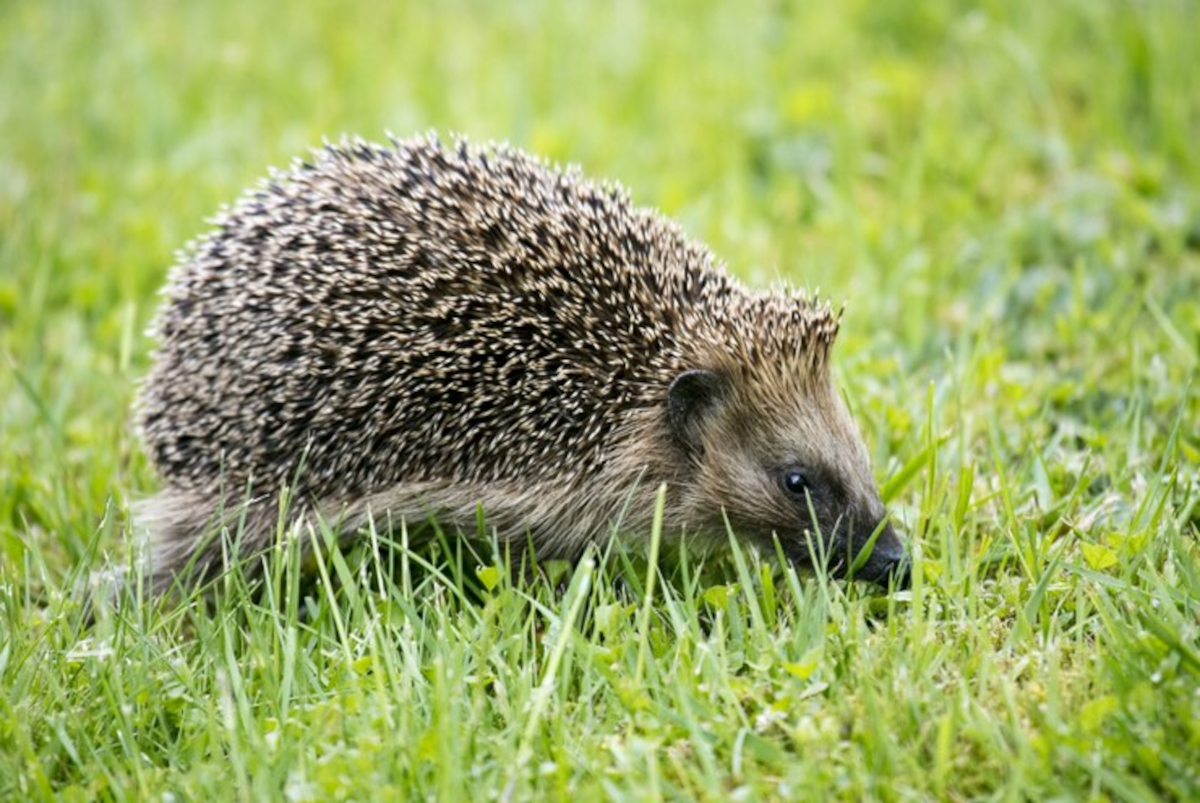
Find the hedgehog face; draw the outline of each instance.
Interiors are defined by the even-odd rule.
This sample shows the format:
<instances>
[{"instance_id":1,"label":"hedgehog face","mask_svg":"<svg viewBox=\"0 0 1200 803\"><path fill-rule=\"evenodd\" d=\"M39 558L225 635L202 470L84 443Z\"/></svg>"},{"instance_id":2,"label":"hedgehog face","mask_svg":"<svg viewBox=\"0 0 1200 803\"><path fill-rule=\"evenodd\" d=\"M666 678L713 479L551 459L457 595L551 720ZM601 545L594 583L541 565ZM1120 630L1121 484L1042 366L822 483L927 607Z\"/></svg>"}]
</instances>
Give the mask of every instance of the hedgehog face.
<instances>
[{"instance_id":1,"label":"hedgehog face","mask_svg":"<svg viewBox=\"0 0 1200 803\"><path fill-rule=\"evenodd\" d=\"M668 390L668 420L674 439L687 457L695 479L684 500L689 520L706 522L710 528L722 527L726 516L737 534L749 537L771 553L777 536L790 560L799 564L825 566L834 576L845 576L876 530L881 529L872 550L854 576L882 584L908 585L908 570L903 546L889 523L871 470L867 450L847 409L827 373L815 382L784 384L744 373L736 377L716 371L692 370L679 375Z\"/></svg>"}]
</instances>

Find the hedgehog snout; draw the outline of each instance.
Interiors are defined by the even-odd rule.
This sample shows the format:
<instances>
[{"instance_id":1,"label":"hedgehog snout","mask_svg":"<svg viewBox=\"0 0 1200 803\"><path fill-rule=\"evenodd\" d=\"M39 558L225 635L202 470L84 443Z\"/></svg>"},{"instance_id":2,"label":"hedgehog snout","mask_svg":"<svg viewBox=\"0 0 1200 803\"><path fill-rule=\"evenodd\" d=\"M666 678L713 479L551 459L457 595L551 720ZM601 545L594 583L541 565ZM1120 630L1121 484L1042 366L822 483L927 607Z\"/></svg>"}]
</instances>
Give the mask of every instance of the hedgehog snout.
<instances>
[{"instance_id":1,"label":"hedgehog snout","mask_svg":"<svg viewBox=\"0 0 1200 803\"><path fill-rule=\"evenodd\" d=\"M911 561L902 542L890 522L885 524L874 544L871 553L866 559L853 573L853 579L865 580L883 587L892 587L898 590L909 588L911 583ZM861 550L874 532L875 526L861 532L861 538L855 537L849 539L853 547L847 560L841 562L842 575L860 558Z\"/></svg>"}]
</instances>

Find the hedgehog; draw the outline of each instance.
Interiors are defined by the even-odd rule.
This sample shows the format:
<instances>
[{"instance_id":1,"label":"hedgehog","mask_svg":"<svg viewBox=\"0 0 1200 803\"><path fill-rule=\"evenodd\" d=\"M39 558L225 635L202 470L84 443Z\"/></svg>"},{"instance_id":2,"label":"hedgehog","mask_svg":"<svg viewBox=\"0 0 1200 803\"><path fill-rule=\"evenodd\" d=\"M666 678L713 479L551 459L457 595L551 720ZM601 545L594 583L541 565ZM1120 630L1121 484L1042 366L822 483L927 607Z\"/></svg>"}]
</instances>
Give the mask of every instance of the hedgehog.
<instances>
[{"instance_id":1,"label":"hedgehog","mask_svg":"<svg viewBox=\"0 0 1200 803\"><path fill-rule=\"evenodd\" d=\"M747 290L708 251L655 211L636 207L620 185L589 182L576 167L560 168L511 147L426 135L379 145L355 138L328 145L269 177L212 221L215 228L180 252L154 326L158 349L136 402L137 427L163 489L135 509L135 529L148 537L152 583L160 592L185 579L209 581L228 569L233 534L240 557L263 553L299 522L325 516L351 541L376 522L475 531L480 509L497 543L532 549L536 560L576 560L617 533L648 540L657 497L663 492L663 533L713 544L735 538L798 565L902 588L909 580L908 558L881 501L866 447L833 379L829 361L842 313L800 290Z\"/></svg>"}]
</instances>

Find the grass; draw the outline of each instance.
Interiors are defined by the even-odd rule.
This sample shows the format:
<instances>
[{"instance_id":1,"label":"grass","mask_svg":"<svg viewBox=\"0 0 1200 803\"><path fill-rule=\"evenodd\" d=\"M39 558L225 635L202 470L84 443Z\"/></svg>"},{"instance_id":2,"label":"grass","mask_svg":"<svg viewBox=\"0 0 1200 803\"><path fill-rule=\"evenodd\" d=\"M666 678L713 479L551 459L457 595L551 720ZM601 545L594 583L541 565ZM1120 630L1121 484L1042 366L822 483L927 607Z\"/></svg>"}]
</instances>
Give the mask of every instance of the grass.
<instances>
[{"instance_id":1,"label":"grass","mask_svg":"<svg viewBox=\"0 0 1200 803\"><path fill-rule=\"evenodd\" d=\"M1200 11L1190 2L827 3L661 4L309 4L288 13L251 3L17 2L0 11L0 638L0 796L10 799L952 799L1196 800L1200 795L1200 548L1200 405L1195 383L1200 354L1200 65L1193 42ZM839 375L869 441L881 483L916 555L916 587L890 597L802 576L740 549L697 570L694 560L656 574L643 553L585 562L556 581L514 586L497 557L450 544L437 555L405 552L401 533L379 532L349 555L322 547L315 582L303 582L294 552L277 554L261 597L231 574L210 606L132 604L87 626L77 582L94 568L131 562L123 510L157 482L130 432L128 407L152 345L142 334L174 249L204 229L203 219L262 174L329 136L433 129L509 141L628 185L640 203L664 208L753 285L786 279L850 301L836 355Z\"/></svg>"}]
</instances>

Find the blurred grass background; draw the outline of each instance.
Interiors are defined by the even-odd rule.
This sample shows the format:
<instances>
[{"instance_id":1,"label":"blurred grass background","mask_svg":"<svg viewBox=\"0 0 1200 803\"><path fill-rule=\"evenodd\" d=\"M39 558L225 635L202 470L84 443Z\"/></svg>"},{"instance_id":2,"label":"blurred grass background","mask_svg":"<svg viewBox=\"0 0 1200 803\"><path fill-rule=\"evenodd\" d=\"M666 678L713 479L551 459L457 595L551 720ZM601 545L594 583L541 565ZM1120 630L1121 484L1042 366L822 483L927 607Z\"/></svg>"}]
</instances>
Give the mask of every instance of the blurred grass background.
<instances>
[{"instance_id":1,"label":"blurred grass background","mask_svg":"<svg viewBox=\"0 0 1200 803\"><path fill-rule=\"evenodd\" d=\"M1196 656L1197 395L1193 387L1200 346L1200 59L1194 45L1200 14L1194 2L876 2L348 3L18 2L0 4L0 545L5 617L0 663L13 694L0 712L9 793L69 789L163 789L129 765L97 774L85 756L71 757L54 725L79 699L24 686L34 655L55 663L44 632L69 605L69 572L95 560L88 548L124 555L118 510L156 483L130 432L128 406L153 344L142 335L174 250L206 228L205 218L266 172L345 132L376 139L431 129L508 142L628 186L638 203L663 208L753 285L788 280L848 302L837 365L876 458L876 467L945 605L982 604L986 579L997 596L973 614L1002 623L1035 609L1066 628L1048 593L1095 604L1073 624L1075 691L1061 721L1071 730L1085 701L1114 699L1125 725L1096 722L1079 751L1097 750L1106 767L1066 771L1056 753L1006 756L998 741L938 793L961 799L1005 789L1018 796L1183 797L1196 790L1197 721ZM1171 666L1178 685L1149 703L1132 676L1123 687L1088 650L1099 622ZM1165 652L1138 614L1150 586L1173 611ZM891 798L934 793L916 771L898 788L848 785L840 794ZM870 681L914 685L912 695L934 695L899 664ZM1033 669L1012 679L1017 709L1042 677ZM96 751L118 737L97 716L90 728ZM946 657L969 677L977 654ZM1015 726L1016 743L1041 731L1037 723ZM30 726L34 735L18 751L13 730ZM1112 595L1112 611L1090 596L1097 587ZM828 748L854 723L837 719ZM58 768L31 787L38 765ZM1137 739L1167 758L1139 754Z\"/></svg>"}]
</instances>

